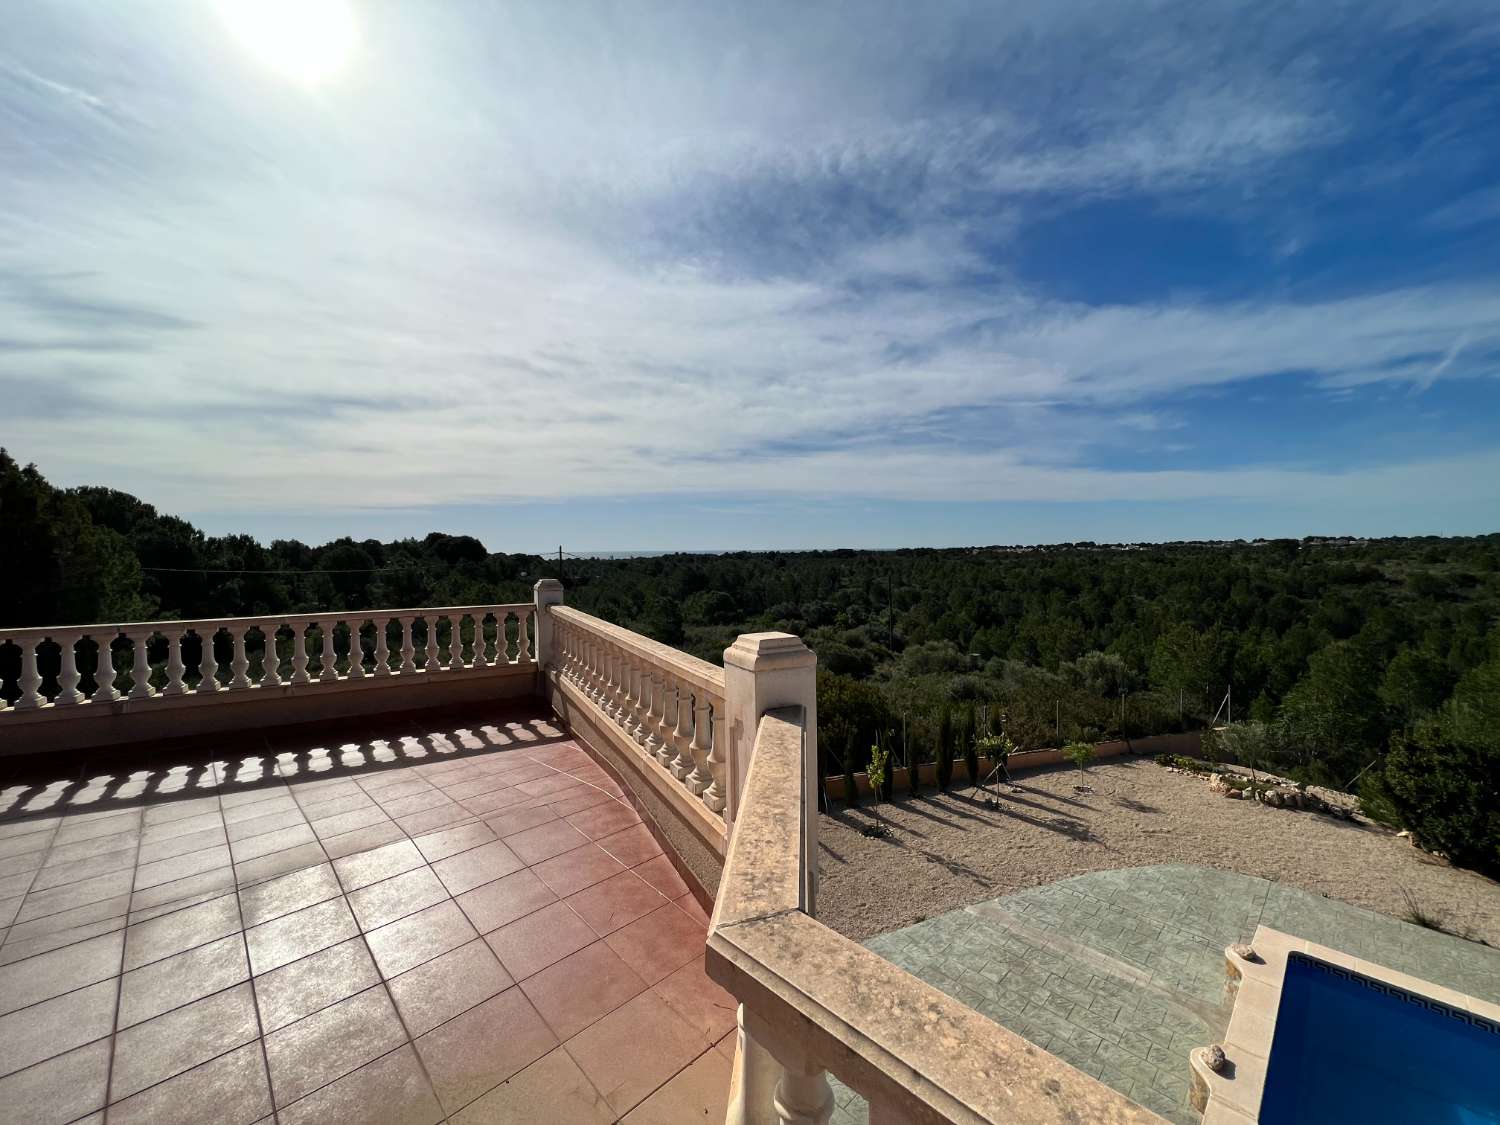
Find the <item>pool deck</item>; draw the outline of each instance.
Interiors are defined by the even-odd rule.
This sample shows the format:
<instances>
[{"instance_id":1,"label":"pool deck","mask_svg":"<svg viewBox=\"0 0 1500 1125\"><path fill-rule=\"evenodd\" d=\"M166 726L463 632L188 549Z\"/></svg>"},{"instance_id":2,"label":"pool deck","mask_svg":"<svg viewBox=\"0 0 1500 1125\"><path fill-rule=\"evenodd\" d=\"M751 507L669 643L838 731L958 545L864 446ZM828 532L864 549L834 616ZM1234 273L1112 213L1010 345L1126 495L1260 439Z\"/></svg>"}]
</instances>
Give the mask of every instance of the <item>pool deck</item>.
<instances>
[{"instance_id":1,"label":"pool deck","mask_svg":"<svg viewBox=\"0 0 1500 1125\"><path fill-rule=\"evenodd\" d=\"M1500 951L1262 879L1193 866L1163 865L1092 873L983 902L866 941L867 947L1172 1121L1196 1125L1201 1115L1189 1104L1189 1051L1224 1038L1233 1005L1226 994L1225 948L1251 939L1261 924L1484 1000L1500 1003ZM839 1086L836 1124L854 1125L866 1119L860 1099Z\"/></svg>"}]
</instances>

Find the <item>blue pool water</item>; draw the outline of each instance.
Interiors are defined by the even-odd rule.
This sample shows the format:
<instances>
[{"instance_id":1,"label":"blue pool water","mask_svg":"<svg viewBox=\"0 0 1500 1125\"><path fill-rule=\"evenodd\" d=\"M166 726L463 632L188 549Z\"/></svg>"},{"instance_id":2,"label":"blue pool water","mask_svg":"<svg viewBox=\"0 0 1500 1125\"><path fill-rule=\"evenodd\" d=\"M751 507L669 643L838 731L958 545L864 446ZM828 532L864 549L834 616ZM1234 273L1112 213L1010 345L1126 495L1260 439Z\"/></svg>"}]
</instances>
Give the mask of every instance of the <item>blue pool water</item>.
<instances>
[{"instance_id":1,"label":"blue pool water","mask_svg":"<svg viewBox=\"0 0 1500 1125\"><path fill-rule=\"evenodd\" d=\"M1294 952L1289 958L1268 1067L1267 1080L1259 1120L1266 1125L1323 1125L1340 1121L1380 1125L1473 1125L1500 1122L1500 1026Z\"/></svg>"}]
</instances>

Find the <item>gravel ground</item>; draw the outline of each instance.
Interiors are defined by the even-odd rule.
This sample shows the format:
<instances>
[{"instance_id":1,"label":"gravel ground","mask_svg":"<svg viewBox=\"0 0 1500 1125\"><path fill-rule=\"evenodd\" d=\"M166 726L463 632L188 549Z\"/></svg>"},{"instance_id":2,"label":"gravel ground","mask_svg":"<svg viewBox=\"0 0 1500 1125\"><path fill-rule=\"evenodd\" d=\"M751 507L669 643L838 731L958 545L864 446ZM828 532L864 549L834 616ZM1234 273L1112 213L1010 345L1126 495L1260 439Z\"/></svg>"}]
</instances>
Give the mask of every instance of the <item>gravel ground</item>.
<instances>
[{"instance_id":1,"label":"gravel ground","mask_svg":"<svg viewBox=\"0 0 1500 1125\"><path fill-rule=\"evenodd\" d=\"M1170 771L1145 758L1101 761L1087 771L1092 793L1075 793L1079 773L1069 766L1017 775L1015 789L1004 791L1001 810L987 810L967 789L881 804L877 814L890 830L889 838L868 838L860 831L876 822L871 804L821 817L819 919L857 941L1013 891L1097 870L1165 863L1197 864L1270 879L1403 919L1408 909L1404 891L1427 913L1440 917L1446 927L1500 947L1500 883L1457 869L1415 848L1389 830L1361 818L1353 822L1217 796L1199 778Z\"/></svg>"}]
</instances>

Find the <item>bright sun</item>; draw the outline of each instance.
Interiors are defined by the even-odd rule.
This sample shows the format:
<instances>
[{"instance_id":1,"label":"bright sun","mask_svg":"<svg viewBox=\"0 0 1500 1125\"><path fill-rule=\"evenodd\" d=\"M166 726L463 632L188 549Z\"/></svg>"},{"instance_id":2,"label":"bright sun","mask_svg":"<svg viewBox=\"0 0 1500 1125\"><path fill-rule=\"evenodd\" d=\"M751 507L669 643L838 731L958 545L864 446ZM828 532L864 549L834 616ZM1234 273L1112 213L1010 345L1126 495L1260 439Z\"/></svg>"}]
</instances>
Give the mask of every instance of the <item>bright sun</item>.
<instances>
[{"instance_id":1,"label":"bright sun","mask_svg":"<svg viewBox=\"0 0 1500 1125\"><path fill-rule=\"evenodd\" d=\"M311 85L320 83L334 76L352 53L356 35L353 13L347 0L223 0L221 7L226 21L239 40L258 60L288 76Z\"/></svg>"}]
</instances>

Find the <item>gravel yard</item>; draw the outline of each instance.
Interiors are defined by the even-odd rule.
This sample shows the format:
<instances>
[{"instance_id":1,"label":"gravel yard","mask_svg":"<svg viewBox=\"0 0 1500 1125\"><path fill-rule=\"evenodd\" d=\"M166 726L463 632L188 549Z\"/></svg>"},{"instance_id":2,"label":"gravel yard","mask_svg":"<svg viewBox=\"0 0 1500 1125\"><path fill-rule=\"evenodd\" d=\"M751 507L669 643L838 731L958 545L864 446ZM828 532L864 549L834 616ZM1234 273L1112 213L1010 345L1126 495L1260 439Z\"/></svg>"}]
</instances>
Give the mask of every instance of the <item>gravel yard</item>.
<instances>
[{"instance_id":1,"label":"gravel yard","mask_svg":"<svg viewBox=\"0 0 1500 1125\"><path fill-rule=\"evenodd\" d=\"M965 787L943 795L930 792L920 797L836 812L821 818L819 918L853 939L861 940L979 901L1091 871L1169 863L1195 864L1262 877L1400 918L1408 913L1408 898L1447 927L1500 947L1500 883L1455 868L1417 849L1382 826L1224 798L1211 792L1203 779L1166 770L1147 758L1120 758L1091 765L1086 781L1094 792L1077 794L1078 770L1065 766L1017 775L1015 787L1002 787L1001 809L990 810ZM886 839L862 834L878 817L891 831Z\"/></svg>"}]
</instances>

